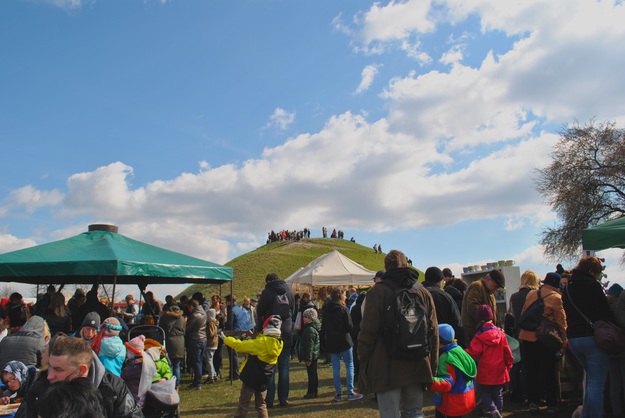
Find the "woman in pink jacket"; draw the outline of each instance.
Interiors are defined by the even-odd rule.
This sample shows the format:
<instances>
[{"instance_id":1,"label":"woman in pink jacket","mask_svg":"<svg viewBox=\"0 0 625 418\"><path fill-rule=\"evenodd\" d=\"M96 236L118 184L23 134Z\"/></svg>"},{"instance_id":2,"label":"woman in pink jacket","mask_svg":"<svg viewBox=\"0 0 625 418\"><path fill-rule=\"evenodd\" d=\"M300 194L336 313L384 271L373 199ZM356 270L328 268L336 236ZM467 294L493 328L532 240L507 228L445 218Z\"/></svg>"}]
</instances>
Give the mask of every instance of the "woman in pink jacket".
<instances>
[{"instance_id":1,"label":"woman in pink jacket","mask_svg":"<svg viewBox=\"0 0 625 418\"><path fill-rule=\"evenodd\" d=\"M476 379L479 385L479 392L483 406L493 418L501 418L501 413L503 409L503 385L509 381L509 371L512 367L513 357L512 352L508 344L504 331L493 324L493 312L489 305L480 305L477 310L478 330L466 351L478 363Z\"/></svg>"}]
</instances>

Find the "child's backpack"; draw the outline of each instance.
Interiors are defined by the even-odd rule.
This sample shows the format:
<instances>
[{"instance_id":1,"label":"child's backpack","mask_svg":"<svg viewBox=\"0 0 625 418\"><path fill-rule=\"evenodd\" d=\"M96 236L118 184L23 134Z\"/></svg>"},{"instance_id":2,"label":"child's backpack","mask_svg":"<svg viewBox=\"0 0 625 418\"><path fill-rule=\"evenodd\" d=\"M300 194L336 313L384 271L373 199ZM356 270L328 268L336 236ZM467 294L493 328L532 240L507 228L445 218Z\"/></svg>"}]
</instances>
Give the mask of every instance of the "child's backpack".
<instances>
[{"instance_id":1,"label":"child's backpack","mask_svg":"<svg viewBox=\"0 0 625 418\"><path fill-rule=\"evenodd\" d=\"M413 291L409 288L400 288L393 282L389 280L383 280L379 282L393 289L394 293L385 309L384 322L382 337L388 354L393 358L401 360L414 360L424 358L430 354L430 342L434 332L432 325L429 320L429 316L424 303L419 293ZM417 288L423 286L417 282Z\"/></svg>"},{"instance_id":2,"label":"child's backpack","mask_svg":"<svg viewBox=\"0 0 625 418\"><path fill-rule=\"evenodd\" d=\"M541 288L537 292L537 300L530 305L520 316L516 324L518 328L529 331L536 331L541 322L544 315L544 304L543 299L541 296Z\"/></svg>"}]
</instances>

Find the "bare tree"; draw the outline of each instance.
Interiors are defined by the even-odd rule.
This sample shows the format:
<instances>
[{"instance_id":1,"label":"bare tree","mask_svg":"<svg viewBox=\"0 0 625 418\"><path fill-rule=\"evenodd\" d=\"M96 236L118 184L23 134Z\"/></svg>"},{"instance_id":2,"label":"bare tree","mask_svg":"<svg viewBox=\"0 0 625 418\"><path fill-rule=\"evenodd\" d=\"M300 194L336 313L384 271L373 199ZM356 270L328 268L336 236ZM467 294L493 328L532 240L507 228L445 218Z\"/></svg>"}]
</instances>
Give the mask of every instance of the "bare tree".
<instances>
[{"instance_id":1,"label":"bare tree","mask_svg":"<svg viewBox=\"0 0 625 418\"><path fill-rule=\"evenodd\" d=\"M538 191L557 214L558 221L557 226L543 230L541 242L545 247L545 255L552 260L576 258L579 254L583 230L605 221L621 217L625 214L625 129L616 127L614 122L598 123L593 120L581 127L577 121L560 131L560 138L554 149L552 156L553 160L549 166L539 171L536 187Z\"/></svg>"},{"instance_id":2,"label":"bare tree","mask_svg":"<svg viewBox=\"0 0 625 418\"><path fill-rule=\"evenodd\" d=\"M14 287L8 284L2 284L4 285L0 286L0 297L4 298L4 297L8 298L10 295L16 291Z\"/></svg>"}]
</instances>

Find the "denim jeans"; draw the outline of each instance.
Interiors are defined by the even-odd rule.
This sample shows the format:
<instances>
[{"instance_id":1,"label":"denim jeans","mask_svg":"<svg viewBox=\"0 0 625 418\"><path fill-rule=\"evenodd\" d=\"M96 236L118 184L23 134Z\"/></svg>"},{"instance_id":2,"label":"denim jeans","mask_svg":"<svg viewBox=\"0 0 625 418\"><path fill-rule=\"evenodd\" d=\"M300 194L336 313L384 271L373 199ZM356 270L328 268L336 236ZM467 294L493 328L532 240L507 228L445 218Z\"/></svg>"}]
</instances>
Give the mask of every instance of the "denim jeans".
<instances>
[{"instance_id":1,"label":"denim jeans","mask_svg":"<svg viewBox=\"0 0 625 418\"><path fill-rule=\"evenodd\" d=\"M201 341L195 341L189 343L189 348L188 352L189 356L189 363L194 375L192 386L196 387L201 386L202 379L203 353L207 343L206 339Z\"/></svg>"},{"instance_id":2,"label":"denim jeans","mask_svg":"<svg viewBox=\"0 0 625 418\"><path fill-rule=\"evenodd\" d=\"M337 395L342 395L342 387L340 369L340 361L342 357L346 368L346 372L347 394L350 395L354 393L354 371L352 349L351 347L348 349L341 353L331 353L331 357L333 373L333 379L335 390Z\"/></svg>"},{"instance_id":3,"label":"denim jeans","mask_svg":"<svg viewBox=\"0 0 625 418\"><path fill-rule=\"evenodd\" d=\"M203 361L203 368L206 373L208 376L208 378L212 378L216 376L216 374L213 361L215 351L214 347L213 349L206 348L204 352Z\"/></svg>"},{"instance_id":4,"label":"denim jeans","mask_svg":"<svg viewBox=\"0 0 625 418\"><path fill-rule=\"evenodd\" d=\"M569 346L571 350L584 369L586 378L586 383L583 404L583 418L604 417L604 391L609 369L609 358L607 354L597 346L592 336L569 339Z\"/></svg>"},{"instance_id":5,"label":"denim jeans","mask_svg":"<svg viewBox=\"0 0 625 418\"><path fill-rule=\"evenodd\" d=\"M502 412L503 408L503 385L489 385L481 384L480 387L480 393L482 401L482 406L486 411L491 412L497 411Z\"/></svg>"},{"instance_id":6,"label":"denim jeans","mask_svg":"<svg viewBox=\"0 0 625 418\"><path fill-rule=\"evenodd\" d=\"M422 411L423 405L423 391L422 384L416 383L410 385L380 393L377 394L378 405L380 418L421 418L425 416Z\"/></svg>"},{"instance_id":7,"label":"denim jeans","mask_svg":"<svg viewBox=\"0 0 625 418\"><path fill-rule=\"evenodd\" d=\"M172 373L176 378L176 386L177 388L180 384L181 372L181 367L183 363L184 359L182 358L171 358L172 368Z\"/></svg>"},{"instance_id":8,"label":"denim jeans","mask_svg":"<svg viewBox=\"0 0 625 418\"><path fill-rule=\"evenodd\" d=\"M273 373L269 381L266 398L266 403L269 405L273 405L275 397L276 386L275 381L275 374L278 373L278 398L280 402L288 401L289 391L289 365L291 349L292 348L284 346L282 351L278 359L277 367L274 367Z\"/></svg>"}]
</instances>

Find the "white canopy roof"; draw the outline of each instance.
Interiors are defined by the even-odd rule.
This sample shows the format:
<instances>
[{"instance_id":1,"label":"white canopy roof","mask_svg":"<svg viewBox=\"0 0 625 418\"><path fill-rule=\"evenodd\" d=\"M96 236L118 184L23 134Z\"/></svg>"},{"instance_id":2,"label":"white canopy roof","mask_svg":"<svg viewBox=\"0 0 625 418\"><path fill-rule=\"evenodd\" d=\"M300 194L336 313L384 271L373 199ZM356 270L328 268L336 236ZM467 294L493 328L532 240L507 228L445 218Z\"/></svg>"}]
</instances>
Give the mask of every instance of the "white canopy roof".
<instances>
[{"instance_id":1,"label":"white canopy roof","mask_svg":"<svg viewBox=\"0 0 625 418\"><path fill-rule=\"evenodd\" d=\"M350 285L357 286L369 286L373 284L372 280L375 275L374 271L369 270L335 250L329 253L323 255L314 260L305 267L300 269L284 280L290 285L297 284L306 284L314 286Z\"/></svg>"}]
</instances>

